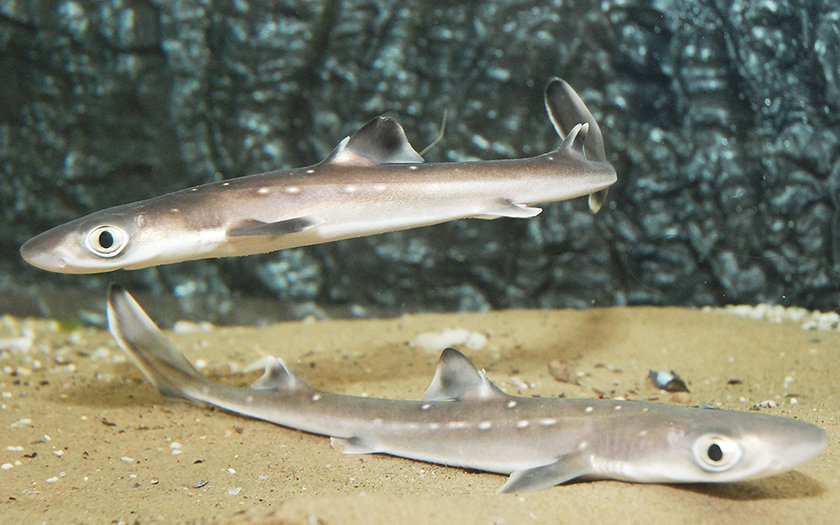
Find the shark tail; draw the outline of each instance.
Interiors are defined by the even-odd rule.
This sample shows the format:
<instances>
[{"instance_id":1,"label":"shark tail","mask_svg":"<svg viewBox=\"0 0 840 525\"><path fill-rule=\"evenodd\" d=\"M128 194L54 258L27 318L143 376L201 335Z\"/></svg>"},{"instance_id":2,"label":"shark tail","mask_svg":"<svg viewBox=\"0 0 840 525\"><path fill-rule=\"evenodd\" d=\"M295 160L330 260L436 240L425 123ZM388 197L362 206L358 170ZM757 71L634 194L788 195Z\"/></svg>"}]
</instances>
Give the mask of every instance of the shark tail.
<instances>
[{"instance_id":1,"label":"shark tail","mask_svg":"<svg viewBox=\"0 0 840 525\"><path fill-rule=\"evenodd\" d=\"M195 402L194 391L213 384L206 380L160 331L131 295L120 286L115 284L110 287L107 314L109 331L122 349L140 369L147 378L164 396L180 398Z\"/></svg>"},{"instance_id":2,"label":"shark tail","mask_svg":"<svg viewBox=\"0 0 840 525\"><path fill-rule=\"evenodd\" d=\"M554 127L560 137L564 137L578 124L588 124L588 132L585 147L586 154L589 159L599 162L607 162L602 134L597 122L580 97L568 83L561 79L555 77L549 82L545 92L545 103L547 111Z\"/></svg>"},{"instance_id":3,"label":"shark tail","mask_svg":"<svg viewBox=\"0 0 840 525\"><path fill-rule=\"evenodd\" d=\"M574 131L579 124L588 124L588 128L584 129L583 138L578 140L587 158L592 161L607 163L603 136L596 120L583 101L570 85L565 81L556 77L551 79L545 90L545 105L549 116L559 136L567 139ZM589 205L592 211L597 213L607 197L607 188L589 195Z\"/></svg>"}]
</instances>

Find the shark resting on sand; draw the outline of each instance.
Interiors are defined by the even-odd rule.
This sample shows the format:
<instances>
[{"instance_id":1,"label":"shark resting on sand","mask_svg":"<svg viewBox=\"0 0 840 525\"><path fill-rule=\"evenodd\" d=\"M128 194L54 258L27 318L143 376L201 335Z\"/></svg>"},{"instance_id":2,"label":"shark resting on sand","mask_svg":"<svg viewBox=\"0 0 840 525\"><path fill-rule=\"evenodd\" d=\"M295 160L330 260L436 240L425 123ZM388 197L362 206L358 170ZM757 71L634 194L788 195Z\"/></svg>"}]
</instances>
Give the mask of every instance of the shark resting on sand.
<instances>
[{"instance_id":1,"label":"shark resting on sand","mask_svg":"<svg viewBox=\"0 0 840 525\"><path fill-rule=\"evenodd\" d=\"M683 407L633 401L515 397L502 392L458 350L445 349L423 401L390 400L332 394L310 386L278 359L268 358L264 375L249 388L221 385L205 379L168 341L129 293L114 284L109 292L108 327L119 345L163 395L220 407L229 411L311 433L330 436L332 444L346 453L383 453L410 459L511 475L499 492L536 491L577 479L605 479L658 483L727 482L767 476L791 469L817 455L827 444L827 433L818 426L786 418L745 412Z\"/></svg>"},{"instance_id":2,"label":"shark resting on sand","mask_svg":"<svg viewBox=\"0 0 840 525\"><path fill-rule=\"evenodd\" d=\"M608 187L616 181L616 172L606 158L603 139L597 123L576 92L563 80L554 79L546 87L545 102L548 114L563 142L556 150L536 157L520 159L426 164L410 145L401 126L391 118L376 117L352 136L345 138L323 162L309 167L254 175L194 187L142 201L102 210L56 227L30 239L21 248L21 257L36 267L55 272L78 274L142 268L194 259L248 255L440 223L463 218L533 217L542 211L531 204L564 200L588 194L592 211L600 209Z\"/></svg>"}]
</instances>

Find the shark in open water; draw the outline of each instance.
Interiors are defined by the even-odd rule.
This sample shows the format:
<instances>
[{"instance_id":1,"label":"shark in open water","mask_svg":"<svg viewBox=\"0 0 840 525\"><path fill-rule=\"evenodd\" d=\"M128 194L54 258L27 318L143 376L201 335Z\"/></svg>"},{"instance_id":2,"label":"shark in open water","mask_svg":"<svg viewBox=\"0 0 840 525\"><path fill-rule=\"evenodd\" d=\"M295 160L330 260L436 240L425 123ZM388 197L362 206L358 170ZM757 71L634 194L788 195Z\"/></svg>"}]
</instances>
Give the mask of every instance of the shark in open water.
<instances>
[{"instance_id":1,"label":"shark in open water","mask_svg":"<svg viewBox=\"0 0 840 525\"><path fill-rule=\"evenodd\" d=\"M110 291L107 311L109 328L118 343L163 395L221 407L225 410L331 438L331 444L347 453L381 453L434 463L511 475L499 492L537 491L573 480L602 479L660 483L728 482L776 474L793 468L820 453L827 446L827 433L818 426L786 418L754 413L615 400L537 398L510 396L497 387L463 355L454 349L445 349L423 401L377 399L333 394L311 387L279 359L268 358L264 375L249 388L221 385L207 380L181 355L128 293L115 284Z\"/></svg>"},{"instance_id":2,"label":"shark in open water","mask_svg":"<svg viewBox=\"0 0 840 525\"><path fill-rule=\"evenodd\" d=\"M600 208L608 187L616 181L616 172L605 156L603 137L596 121L574 90L564 80L552 79L545 90L545 102L549 117L563 141L555 151L531 158L468 162L428 163L411 147L401 126L390 117L375 118L350 137L345 138L323 162L309 167L264 173L194 187L142 201L109 208L66 223L33 237L21 246L21 257L36 267L55 272L79 274L141 268L204 258L248 255L440 223L463 218L533 217L542 210L531 205L588 195L593 212Z\"/></svg>"}]
</instances>

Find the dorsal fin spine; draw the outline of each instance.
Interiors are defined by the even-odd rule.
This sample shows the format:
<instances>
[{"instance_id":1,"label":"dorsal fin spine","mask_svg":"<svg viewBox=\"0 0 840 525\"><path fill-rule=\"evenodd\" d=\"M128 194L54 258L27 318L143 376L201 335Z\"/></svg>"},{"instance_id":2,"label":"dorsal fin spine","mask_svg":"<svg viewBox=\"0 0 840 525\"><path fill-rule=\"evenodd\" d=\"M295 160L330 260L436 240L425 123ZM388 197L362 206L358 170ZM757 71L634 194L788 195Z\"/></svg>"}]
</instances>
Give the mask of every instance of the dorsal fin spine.
<instances>
[{"instance_id":1,"label":"dorsal fin spine","mask_svg":"<svg viewBox=\"0 0 840 525\"><path fill-rule=\"evenodd\" d=\"M573 127L565 138L560 148L576 152L586 158L585 150L584 147L589 128L589 123L579 123Z\"/></svg>"},{"instance_id":2,"label":"dorsal fin spine","mask_svg":"<svg viewBox=\"0 0 840 525\"><path fill-rule=\"evenodd\" d=\"M488 399L493 397L497 395L498 391L497 387L486 377L486 370L481 370L477 373L479 373L482 382L476 392L479 399Z\"/></svg>"}]
</instances>

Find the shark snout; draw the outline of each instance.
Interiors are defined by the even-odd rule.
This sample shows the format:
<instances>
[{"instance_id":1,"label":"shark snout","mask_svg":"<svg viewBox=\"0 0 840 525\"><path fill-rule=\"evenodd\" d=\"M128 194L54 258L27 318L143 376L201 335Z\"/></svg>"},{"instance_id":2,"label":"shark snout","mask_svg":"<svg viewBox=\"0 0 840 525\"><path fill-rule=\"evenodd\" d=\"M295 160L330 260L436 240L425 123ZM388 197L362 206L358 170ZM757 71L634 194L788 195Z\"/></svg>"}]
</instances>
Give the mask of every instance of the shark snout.
<instances>
[{"instance_id":1,"label":"shark snout","mask_svg":"<svg viewBox=\"0 0 840 525\"><path fill-rule=\"evenodd\" d=\"M77 274L101 271L95 268L88 269L75 263L74 260L80 258L72 256L72 249L68 246L66 234L55 228L38 235L25 242L20 249L21 257L29 264L43 270L55 272Z\"/></svg>"},{"instance_id":2,"label":"shark snout","mask_svg":"<svg viewBox=\"0 0 840 525\"><path fill-rule=\"evenodd\" d=\"M768 429L754 434L746 438L751 454L756 460L756 465L763 465L757 473L757 477L775 474L793 469L820 454L828 444L828 435L821 427L795 420L784 420L783 424L774 426L772 430Z\"/></svg>"},{"instance_id":3,"label":"shark snout","mask_svg":"<svg viewBox=\"0 0 840 525\"><path fill-rule=\"evenodd\" d=\"M798 430L800 431L785 437L787 442L782 445L786 451L786 454L782 454L777 457L773 466L778 470L785 470L804 462L820 454L828 446L828 434L822 428L813 425L809 425Z\"/></svg>"},{"instance_id":4,"label":"shark snout","mask_svg":"<svg viewBox=\"0 0 840 525\"><path fill-rule=\"evenodd\" d=\"M28 263L43 270L54 271L62 269L67 266L66 260L62 257L55 257L54 248L50 242L45 242L44 233L27 241L21 246L20 251L21 257Z\"/></svg>"}]
</instances>

